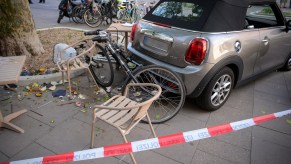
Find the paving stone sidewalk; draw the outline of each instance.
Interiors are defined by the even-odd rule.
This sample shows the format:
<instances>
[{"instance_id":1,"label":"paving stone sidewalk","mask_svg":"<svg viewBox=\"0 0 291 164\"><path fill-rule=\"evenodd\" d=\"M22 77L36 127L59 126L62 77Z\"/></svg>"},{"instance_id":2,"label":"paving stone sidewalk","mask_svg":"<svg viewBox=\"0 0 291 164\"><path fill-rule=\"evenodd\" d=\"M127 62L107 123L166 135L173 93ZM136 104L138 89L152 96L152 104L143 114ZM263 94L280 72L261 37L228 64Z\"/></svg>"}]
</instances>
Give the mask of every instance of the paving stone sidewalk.
<instances>
[{"instance_id":1,"label":"paving stone sidewalk","mask_svg":"<svg viewBox=\"0 0 291 164\"><path fill-rule=\"evenodd\" d=\"M58 98L52 98L51 92L44 93L43 98L37 98L33 95L28 96L20 102L17 98L18 93L22 92L22 88L18 88L16 92L7 91L0 87L0 100L8 96L13 96L5 101L0 101L0 109L4 115L26 108L28 112L14 120L12 122L25 130L24 134L17 133L3 128L0 129L0 162L18 160L81 150L89 149L91 117L91 111L89 107L84 110L72 104L60 105L68 102L68 100L62 101ZM291 116L287 116L282 118L250 128L228 134L223 135L190 143L159 149L144 152L134 153L139 164L158 163L162 163L211 164L215 163L219 164L238 163L246 164L250 163L255 164L291 164ZM291 71L289 72L273 72L253 82L247 84L234 90L226 104L219 110L212 112L208 112L200 109L194 104L192 99L187 99L185 105L179 114L171 120L162 124L154 125L158 136L203 128L216 125L281 111L291 109ZM33 0L34 3L31 7L33 13L37 28L60 26L56 24L57 14L56 7L60 0L52 0L43 5L38 4ZM99 120L96 125L96 132L95 143L97 147L105 146L115 144L122 143L122 138L118 131ZM85 75L73 79L76 81L80 80L80 85L81 93L88 97L84 100L79 101L90 102L90 107L103 101L104 95L97 95L93 92L94 88ZM134 141L153 137L147 124L139 124L129 136L129 141ZM129 155L118 156L80 162L78 163L132 163ZM76 25L66 19L60 24L72 27L83 28L84 25ZM42 107L39 107L51 101L52 102ZM46 16L47 20L42 18Z\"/></svg>"},{"instance_id":2,"label":"paving stone sidewalk","mask_svg":"<svg viewBox=\"0 0 291 164\"><path fill-rule=\"evenodd\" d=\"M63 100L51 97L51 92L44 93L42 97L38 98L33 95L27 96L21 101L17 99L17 95L21 93L23 88L19 87L16 92L4 90L0 87L0 94L1 100L10 95L12 98L0 102L1 109L3 116L21 109L29 109L27 113L17 118L12 122L26 130L24 134L17 133L7 129L0 129L0 161L8 161L19 160L87 149L89 148L91 117L92 112L89 106L102 103L105 94L96 95L93 91L95 87L88 80L87 76L83 75L72 80L79 82L80 93L86 96L86 100ZM190 143L150 151L135 153L138 163L200 163L219 163L223 164L228 163L269 163L273 164L282 163L291 163L291 116L287 116L255 127L246 129L232 133ZM291 72L274 72L262 78L234 90L231 96L225 105L219 110L212 112L203 111L194 104L192 99L187 99L185 105L180 113L170 121L162 124L154 125L156 131L158 136L193 130L225 123L242 120L256 116L277 112L284 110L291 109ZM97 135L95 139L96 147L106 146L123 142L122 137L117 130L99 120L95 126ZM139 124L129 136L129 141L135 141L153 137L147 124ZM80 163L131 163L131 158L127 155L119 156L87 161ZM66 102L78 101L91 103L85 108L80 108L72 104L66 104ZM58 86L58 89L66 89L66 86Z\"/></svg>"}]
</instances>

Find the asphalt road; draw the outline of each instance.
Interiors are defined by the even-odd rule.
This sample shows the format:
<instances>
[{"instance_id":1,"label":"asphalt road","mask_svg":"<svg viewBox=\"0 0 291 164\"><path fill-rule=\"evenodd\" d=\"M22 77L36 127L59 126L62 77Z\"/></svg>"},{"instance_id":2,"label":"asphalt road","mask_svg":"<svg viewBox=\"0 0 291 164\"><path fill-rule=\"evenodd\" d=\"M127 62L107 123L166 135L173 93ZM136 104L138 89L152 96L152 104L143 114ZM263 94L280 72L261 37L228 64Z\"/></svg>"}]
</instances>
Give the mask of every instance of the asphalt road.
<instances>
[{"instance_id":1,"label":"asphalt road","mask_svg":"<svg viewBox=\"0 0 291 164\"><path fill-rule=\"evenodd\" d=\"M77 24L73 22L74 21L66 17L64 17L58 25L57 21L59 14L58 6L61 0L47 0L45 4L41 3L38 3L38 0L32 0L33 4L30 4L30 6L35 25L37 29L47 28L56 27L70 27L83 29L88 30L93 30L96 28L92 28L88 26L85 24ZM103 29L106 27L105 26L101 26L97 28Z\"/></svg>"}]
</instances>

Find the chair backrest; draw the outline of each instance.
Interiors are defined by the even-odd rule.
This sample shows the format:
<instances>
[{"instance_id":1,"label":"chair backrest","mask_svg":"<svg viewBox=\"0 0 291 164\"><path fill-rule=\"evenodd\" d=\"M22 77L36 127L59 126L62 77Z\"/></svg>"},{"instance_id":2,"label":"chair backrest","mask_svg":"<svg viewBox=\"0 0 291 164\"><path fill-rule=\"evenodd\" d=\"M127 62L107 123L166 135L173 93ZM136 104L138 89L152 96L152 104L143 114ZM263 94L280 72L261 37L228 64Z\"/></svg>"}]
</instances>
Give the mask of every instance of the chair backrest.
<instances>
[{"instance_id":1,"label":"chair backrest","mask_svg":"<svg viewBox=\"0 0 291 164\"><path fill-rule=\"evenodd\" d=\"M147 112L154 101L160 96L161 92L161 87L155 84L147 83L135 83L131 84L128 84L124 95L132 99L133 102L135 98L136 101L142 101L144 102L139 102L137 103L139 107L138 108L135 114L135 115L132 116L132 124L136 123L136 122L141 120L147 113ZM130 92L130 87L134 87L134 89L131 94ZM146 100L141 100L144 99ZM137 88L138 86L138 90Z\"/></svg>"},{"instance_id":2,"label":"chair backrest","mask_svg":"<svg viewBox=\"0 0 291 164\"><path fill-rule=\"evenodd\" d=\"M54 49L56 49L56 51L54 54L54 58L56 58L57 64L60 70L61 71L65 71L69 68L71 67L75 68L84 67L88 67L91 62L92 57L92 53L91 55L90 52L93 48L95 48L96 43L94 41L90 48L84 50L81 53L77 54L77 51L73 48L71 47L74 47L88 41L92 39L86 39L81 41L80 41L73 44L64 46L63 44L57 44ZM89 54L90 61L88 65L86 62L81 60L80 58L83 57ZM74 51L69 49L72 49L74 49L76 54L70 55L66 55L67 50L71 50L68 52L72 52Z\"/></svg>"}]
</instances>

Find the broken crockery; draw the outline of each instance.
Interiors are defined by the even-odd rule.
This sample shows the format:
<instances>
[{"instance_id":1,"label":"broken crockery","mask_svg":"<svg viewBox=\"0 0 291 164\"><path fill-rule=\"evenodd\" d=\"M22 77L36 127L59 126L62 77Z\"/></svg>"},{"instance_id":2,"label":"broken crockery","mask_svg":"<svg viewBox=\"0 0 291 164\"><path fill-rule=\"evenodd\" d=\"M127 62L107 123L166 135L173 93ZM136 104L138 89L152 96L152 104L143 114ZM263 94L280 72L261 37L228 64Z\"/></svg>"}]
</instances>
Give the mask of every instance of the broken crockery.
<instances>
[{"instance_id":1,"label":"broken crockery","mask_svg":"<svg viewBox=\"0 0 291 164\"><path fill-rule=\"evenodd\" d=\"M81 103L82 102L78 101L74 104L76 104L76 106L80 107L81 105Z\"/></svg>"},{"instance_id":2,"label":"broken crockery","mask_svg":"<svg viewBox=\"0 0 291 164\"><path fill-rule=\"evenodd\" d=\"M56 86L54 85L48 88L48 89L52 91L56 90Z\"/></svg>"}]
</instances>

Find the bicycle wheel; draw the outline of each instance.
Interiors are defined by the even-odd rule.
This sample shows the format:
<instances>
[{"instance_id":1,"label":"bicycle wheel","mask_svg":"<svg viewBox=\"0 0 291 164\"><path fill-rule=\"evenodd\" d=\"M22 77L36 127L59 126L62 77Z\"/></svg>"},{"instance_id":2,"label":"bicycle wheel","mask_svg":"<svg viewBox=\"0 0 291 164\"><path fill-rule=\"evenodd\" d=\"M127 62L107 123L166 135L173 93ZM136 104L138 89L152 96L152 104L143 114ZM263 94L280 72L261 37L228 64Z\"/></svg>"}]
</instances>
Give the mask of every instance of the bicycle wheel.
<instances>
[{"instance_id":1,"label":"bicycle wheel","mask_svg":"<svg viewBox=\"0 0 291 164\"><path fill-rule=\"evenodd\" d=\"M109 86L113 83L114 75L112 63L109 55L108 55L106 50L102 47L98 45L95 45L102 50L100 52L92 57L92 60L90 65L89 68L97 84L98 84L104 87L108 87Z\"/></svg>"},{"instance_id":2,"label":"bicycle wheel","mask_svg":"<svg viewBox=\"0 0 291 164\"><path fill-rule=\"evenodd\" d=\"M117 15L117 19L123 21L125 21L126 17L125 19L126 15L126 10L122 9L120 9L119 11L118 9Z\"/></svg>"},{"instance_id":3,"label":"bicycle wheel","mask_svg":"<svg viewBox=\"0 0 291 164\"><path fill-rule=\"evenodd\" d=\"M87 9L84 14L83 17L84 20L87 25L94 28L99 26L102 22L102 16L100 12L98 11L100 10L94 11L90 10L92 9Z\"/></svg>"},{"instance_id":4,"label":"bicycle wheel","mask_svg":"<svg viewBox=\"0 0 291 164\"><path fill-rule=\"evenodd\" d=\"M73 17L72 18L75 23L84 23L83 15L84 11L84 8L81 6L77 7L75 7L73 11Z\"/></svg>"},{"instance_id":5,"label":"bicycle wheel","mask_svg":"<svg viewBox=\"0 0 291 164\"><path fill-rule=\"evenodd\" d=\"M72 20L76 23L78 24L79 23L77 19L78 14L80 10L80 8L81 7L77 6L73 8L72 16Z\"/></svg>"},{"instance_id":6,"label":"bicycle wheel","mask_svg":"<svg viewBox=\"0 0 291 164\"><path fill-rule=\"evenodd\" d=\"M154 65L150 65L134 71L133 74L137 81L141 83L154 83L160 85L162 89L162 93L159 99L154 102L148 112L150 118L152 123L162 123L169 120L175 116L180 110L183 107L186 95L185 87L180 77L175 73L171 71L164 67ZM142 121L148 122L146 118ZM133 82L130 79L129 82Z\"/></svg>"}]
</instances>

